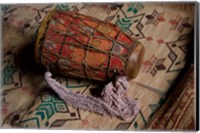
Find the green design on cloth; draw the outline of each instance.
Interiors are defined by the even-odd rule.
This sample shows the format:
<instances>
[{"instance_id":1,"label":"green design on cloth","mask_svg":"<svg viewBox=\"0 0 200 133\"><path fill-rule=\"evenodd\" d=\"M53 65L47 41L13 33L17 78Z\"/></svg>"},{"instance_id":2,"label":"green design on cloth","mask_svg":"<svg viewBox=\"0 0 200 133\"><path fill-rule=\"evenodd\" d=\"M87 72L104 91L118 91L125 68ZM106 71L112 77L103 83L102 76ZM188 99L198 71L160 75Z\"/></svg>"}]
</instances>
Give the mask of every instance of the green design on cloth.
<instances>
[{"instance_id":1,"label":"green design on cloth","mask_svg":"<svg viewBox=\"0 0 200 133\"><path fill-rule=\"evenodd\" d=\"M27 114L32 114L34 113L33 117L27 118L29 119L25 119L21 121L20 120L20 124L22 123L26 123L31 121L35 121L36 124L39 129L40 125L41 122L39 122L40 120L48 122L49 119L55 114L59 112L64 113L69 112L68 108L65 103L65 102L59 99L56 95L49 93L45 92L47 93L44 93L41 97L41 103L35 110L27 112L29 113ZM49 124L44 125L47 127L48 125Z\"/></svg>"},{"instance_id":2,"label":"green design on cloth","mask_svg":"<svg viewBox=\"0 0 200 133\"><path fill-rule=\"evenodd\" d=\"M0 8L3 13L7 11L8 10L10 6L8 5L0 5Z\"/></svg>"},{"instance_id":3,"label":"green design on cloth","mask_svg":"<svg viewBox=\"0 0 200 133\"><path fill-rule=\"evenodd\" d=\"M8 85L13 83L14 82L13 77L14 73L18 71L20 69L15 65L14 60L14 55L9 61L8 59L8 64L5 66L1 72L2 76L1 81L1 87L5 85Z\"/></svg>"},{"instance_id":4,"label":"green design on cloth","mask_svg":"<svg viewBox=\"0 0 200 133\"><path fill-rule=\"evenodd\" d=\"M67 4L58 4L56 7L57 10L64 10L69 11L71 7Z\"/></svg>"},{"instance_id":5,"label":"green design on cloth","mask_svg":"<svg viewBox=\"0 0 200 133\"><path fill-rule=\"evenodd\" d=\"M141 11L144 7L143 4L139 3L135 3L131 4L131 5L127 10L127 12L131 12L135 14L137 14L140 9Z\"/></svg>"}]
</instances>

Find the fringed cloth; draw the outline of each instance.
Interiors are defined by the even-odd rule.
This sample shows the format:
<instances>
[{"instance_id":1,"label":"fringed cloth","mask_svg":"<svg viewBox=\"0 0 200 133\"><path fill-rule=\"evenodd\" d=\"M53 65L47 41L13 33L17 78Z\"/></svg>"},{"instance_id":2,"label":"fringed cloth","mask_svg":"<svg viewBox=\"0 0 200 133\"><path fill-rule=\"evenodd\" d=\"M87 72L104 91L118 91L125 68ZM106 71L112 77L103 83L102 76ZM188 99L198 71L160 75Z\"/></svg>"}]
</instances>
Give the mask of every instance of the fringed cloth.
<instances>
[{"instance_id":1,"label":"fringed cloth","mask_svg":"<svg viewBox=\"0 0 200 133\"><path fill-rule=\"evenodd\" d=\"M139 112L139 108L138 101L137 101L133 99L129 99L126 94L126 93L128 86L128 82L125 76L122 76L118 78L114 84L111 82L106 85L103 90L101 94L100 98L78 94L68 89L63 87L59 82L52 78L52 74L50 72L46 72L45 75L45 79L50 88L52 88L58 95L58 96L68 104L77 109L80 109L100 114L106 116L115 117L113 116L118 117L124 120L133 119Z\"/></svg>"}]
</instances>

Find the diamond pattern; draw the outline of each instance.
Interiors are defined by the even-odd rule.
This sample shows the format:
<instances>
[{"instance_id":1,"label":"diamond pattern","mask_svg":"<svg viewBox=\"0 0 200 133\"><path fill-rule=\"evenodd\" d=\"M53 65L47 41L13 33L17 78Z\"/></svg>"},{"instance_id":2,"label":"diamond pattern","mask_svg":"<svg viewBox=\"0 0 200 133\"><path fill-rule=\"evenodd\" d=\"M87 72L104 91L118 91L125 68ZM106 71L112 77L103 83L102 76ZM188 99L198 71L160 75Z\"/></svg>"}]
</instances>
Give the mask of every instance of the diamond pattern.
<instances>
[{"instance_id":1,"label":"diamond pattern","mask_svg":"<svg viewBox=\"0 0 200 133\"><path fill-rule=\"evenodd\" d=\"M95 8L96 5L90 5L84 9L78 4L64 4L68 6L63 6L63 9L77 11L88 16L94 16L101 19L108 18L107 20L114 24L117 20L117 14L120 20L125 16L130 20L131 26L127 28L125 28L128 34L142 42L145 48L146 53L145 58L153 57L155 55L149 62L145 63L143 68L145 68L139 76L142 80L137 80L140 82L147 88L150 86L155 89L167 91L172 81L166 81L169 80L176 80L174 73L178 74L178 69L182 69L185 63L184 58L185 54L187 54L186 42L189 38L190 32L193 25L193 19L191 11L187 9L183 10L175 9L168 10L168 8L157 8L156 3L152 7L148 7L148 3L134 3L135 5L128 4L126 5L108 5L109 9L105 5L103 11L99 5ZM150 111L157 109L152 106L149 108L150 103L147 105L142 102L141 105L144 107L140 110L145 114L140 115L129 123L114 118L110 119L94 115L87 115L88 112L80 112L77 110L70 108L66 105L66 108L61 104L62 100L57 100L45 98L38 99L37 97L36 102L32 108L32 105L21 121L20 126L24 127L33 128L37 127L44 128L58 127L61 128L69 128L69 122L72 128L79 126L81 128L89 129L93 128L94 129L99 128L104 130L107 129L114 129L117 127L123 129L128 129L132 128L137 129L142 128L149 122L147 121L152 115ZM38 22L36 22L37 12L27 17L27 22L19 20L22 18L17 18L15 13L19 12L18 9L9 16L5 16L5 21L13 23L11 24L17 26L23 25L22 26L29 35L30 33L34 40L36 36L34 33L38 30L41 21L49 10L37 8L39 12L43 12L41 15L41 19L37 18ZM85 88L89 88L90 82L88 84L84 82L75 80L73 81L69 78L63 78L60 82L68 88L76 92L87 94L90 92ZM26 78L27 74L24 74L22 79L21 77L18 68L16 73L11 76L14 81L11 85L19 87L24 83L28 83ZM41 106L39 113L36 114L34 109L38 107L41 102L45 102L45 100L51 104L55 102L56 103L52 109L52 110L56 111L56 109L60 111L54 113L50 119L46 118L54 111L46 111L45 115L45 109L51 110L50 109L49 105ZM154 96L145 99L149 101L153 104L159 103L161 101L156 100L157 94ZM11 111L6 105L3 109L5 114ZM88 124L84 125L81 125L81 120L88 119ZM169 36L163 37L159 35L173 34L173 39ZM161 87L153 82L161 80L162 77L162 81L160 81ZM135 97L142 101L141 97L133 93ZM158 29L165 32L156 33L157 28ZM101 119L98 123L93 123L92 121ZM5 96L11 93L3 91ZM163 40L160 43L165 45L159 45L158 40ZM26 10L32 10L29 5ZM19 82L15 80L17 76L19 78ZM129 7L133 7L128 12L127 11ZM35 20L28 22L30 18ZM6 96L3 102L7 102ZM144 88L143 94L147 92ZM11 48L11 52L16 51ZM163 70L165 69L169 70L169 72ZM86 29L89 33L93 33ZM160 49L164 49L164 51L160 51ZM2 88L6 88L4 84ZM166 61L161 59L166 58ZM67 107L68 112L65 112ZM176 66L182 66L177 68ZM163 75L158 77L157 75ZM8 88L14 88L6 86ZM36 88L32 86L34 90ZM24 99L28 102L28 99ZM18 16L24 18L20 15ZM110 123L114 124L109 125Z\"/></svg>"},{"instance_id":2,"label":"diamond pattern","mask_svg":"<svg viewBox=\"0 0 200 133\"><path fill-rule=\"evenodd\" d=\"M157 40L158 44L163 44L165 42L161 39Z\"/></svg>"},{"instance_id":3,"label":"diamond pattern","mask_svg":"<svg viewBox=\"0 0 200 133\"><path fill-rule=\"evenodd\" d=\"M65 122L68 120L61 120L57 119L59 120L54 121L50 127L60 127L65 124Z\"/></svg>"},{"instance_id":4,"label":"diamond pattern","mask_svg":"<svg viewBox=\"0 0 200 133\"><path fill-rule=\"evenodd\" d=\"M147 37L145 38L149 41L152 41L154 39L151 37Z\"/></svg>"}]
</instances>

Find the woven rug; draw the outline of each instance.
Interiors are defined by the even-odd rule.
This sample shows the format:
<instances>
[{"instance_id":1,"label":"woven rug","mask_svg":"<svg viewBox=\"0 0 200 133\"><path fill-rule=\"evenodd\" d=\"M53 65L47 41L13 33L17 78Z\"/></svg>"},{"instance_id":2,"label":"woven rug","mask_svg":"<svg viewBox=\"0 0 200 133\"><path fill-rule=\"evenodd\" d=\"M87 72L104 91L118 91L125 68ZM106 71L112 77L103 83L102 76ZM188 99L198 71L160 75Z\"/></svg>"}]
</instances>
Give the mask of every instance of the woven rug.
<instances>
[{"instance_id":1,"label":"woven rug","mask_svg":"<svg viewBox=\"0 0 200 133\"><path fill-rule=\"evenodd\" d=\"M158 130L164 130L162 129L169 130L193 130L194 132L196 124L195 107L196 100L195 99L195 93L194 74L194 67L192 64L189 70L185 75L181 82L174 88L174 90L169 97L165 103L157 112L155 116L151 122L150 122L148 127L151 131L151 129Z\"/></svg>"},{"instance_id":2,"label":"woven rug","mask_svg":"<svg viewBox=\"0 0 200 133\"><path fill-rule=\"evenodd\" d=\"M3 18L7 28L4 24L3 50L4 48L3 59L3 63L1 68L2 76L2 109L3 127L43 128L76 129L92 129L111 130L115 129L122 130L140 130L145 128L156 112L161 106L165 100L165 96L171 86L185 65L187 57L187 49L188 43L194 23L194 5L190 4L166 3L142 3L110 4L105 5L101 4L86 4L79 3L75 4L65 4L21 5L11 5L3 8ZM39 25L48 12L54 9L76 11L82 14L95 17L101 20L108 21L117 25L131 36L138 39L144 45L146 53L143 65L136 79L130 81L130 87L128 91L129 98L138 99L140 104L140 111L137 117L129 121L125 121L115 118L105 117L85 111L74 109L66 104L53 92L46 88L43 77L44 73L34 62L33 52L34 47L33 42L36 36ZM73 79L68 77L55 77L61 84L74 91L86 95L91 95L92 91L96 90L97 84L82 80Z\"/></svg>"}]
</instances>

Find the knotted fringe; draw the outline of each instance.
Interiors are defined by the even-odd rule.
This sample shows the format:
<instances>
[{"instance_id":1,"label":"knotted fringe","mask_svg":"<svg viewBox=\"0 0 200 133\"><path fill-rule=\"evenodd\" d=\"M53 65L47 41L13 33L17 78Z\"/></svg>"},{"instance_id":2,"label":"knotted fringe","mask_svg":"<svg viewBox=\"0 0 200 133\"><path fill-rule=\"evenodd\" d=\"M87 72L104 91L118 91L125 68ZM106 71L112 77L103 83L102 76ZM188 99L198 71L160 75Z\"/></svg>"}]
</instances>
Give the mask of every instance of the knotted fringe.
<instances>
[{"instance_id":1,"label":"knotted fringe","mask_svg":"<svg viewBox=\"0 0 200 133\"><path fill-rule=\"evenodd\" d=\"M128 98L125 93L128 87L128 82L125 77L119 77L114 85L111 81L108 85L107 84L103 90L100 98L97 98L92 96L88 96L80 94L75 93L70 90L65 88L58 82L54 79L53 80L52 75L50 72L46 72L45 75L45 79L47 83L59 96L62 99L69 105L73 106L74 108L79 109L86 110L91 112L98 113L105 116L111 116L111 117L115 116L120 118L124 120L131 119L135 118L135 117L139 112L138 102L136 100Z\"/></svg>"}]
</instances>

